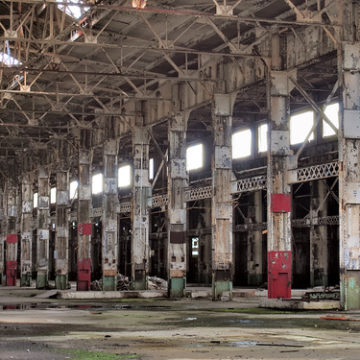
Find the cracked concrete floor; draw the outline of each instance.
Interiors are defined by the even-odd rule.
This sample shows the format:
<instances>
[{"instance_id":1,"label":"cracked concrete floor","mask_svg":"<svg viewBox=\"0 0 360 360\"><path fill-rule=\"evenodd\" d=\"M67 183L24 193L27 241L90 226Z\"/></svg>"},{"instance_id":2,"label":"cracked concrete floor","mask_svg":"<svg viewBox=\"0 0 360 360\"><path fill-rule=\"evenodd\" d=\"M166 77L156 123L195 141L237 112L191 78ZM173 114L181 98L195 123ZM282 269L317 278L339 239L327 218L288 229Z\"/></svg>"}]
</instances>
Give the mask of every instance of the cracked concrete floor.
<instances>
[{"instance_id":1,"label":"cracked concrete floor","mask_svg":"<svg viewBox=\"0 0 360 360\"><path fill-rule=\"evenodd\" d=\"M360 347L360 312L345 313L299 312L286 312L262 310L257 307L257 299L242 299L238 301L222 303L203 300L183 300L179 301L159 300L131 300L98 302L82 301L45 300L33 298L38 292L34 290L4 289L0 290L0 359L66 359L83 360L101 359L106 360L129 359L274 359L359 359ZM346 320L323 319L328 315L334 317L345 316Z\"/></svg>"}]
</instances>

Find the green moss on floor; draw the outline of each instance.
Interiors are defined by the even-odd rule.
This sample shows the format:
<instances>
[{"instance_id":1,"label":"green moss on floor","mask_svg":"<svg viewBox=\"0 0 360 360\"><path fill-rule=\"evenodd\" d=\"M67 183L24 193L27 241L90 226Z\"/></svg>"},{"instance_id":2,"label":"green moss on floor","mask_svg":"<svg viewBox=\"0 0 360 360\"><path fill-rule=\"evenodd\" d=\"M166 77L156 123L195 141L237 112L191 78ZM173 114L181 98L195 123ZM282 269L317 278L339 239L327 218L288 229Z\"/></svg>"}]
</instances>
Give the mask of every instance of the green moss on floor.
<instances>
[{"instance_id":1,"label":"green moss on floor","mask_svg":"<svg viewBox=\"0 0 360 360\"><path fill-rule=\"evenodd\" d=\"M217 312L233 313L250 314L260 315L269 314L269 315L274 314L293 314L293 312L289 311L261 308L221 308L217 309L212 309L212 311Z\"/></svg>"},{"instance_id":2,"label":"green moss on floor","mask_svg":"<svg viewBox=\"0 0 360 360\"><path fill-rule=\"evenodd\" d=\"M112 360L133 359L140 359L140 356L136 354L118 354L99 352L89 352L84 350L78 349L64 349L60 351L65 353L69 356L71 356L70 359L75 360Z\"/></svg>"}]
</instances>

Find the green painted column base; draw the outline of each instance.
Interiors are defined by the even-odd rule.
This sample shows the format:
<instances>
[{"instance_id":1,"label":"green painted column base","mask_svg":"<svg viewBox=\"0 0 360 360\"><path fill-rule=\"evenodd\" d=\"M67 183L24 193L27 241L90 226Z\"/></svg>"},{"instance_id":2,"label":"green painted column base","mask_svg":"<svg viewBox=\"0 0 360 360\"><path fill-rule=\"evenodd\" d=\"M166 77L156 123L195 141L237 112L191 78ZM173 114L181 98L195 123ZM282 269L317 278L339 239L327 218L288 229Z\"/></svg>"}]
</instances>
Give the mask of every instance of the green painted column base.
<instances>
[{"instance_id":1,"label":"green painted column base","mask_svg":"<svg viewBox=\"0 0 360 360\"><path fill-rule=\"evenodd\" d=\"M257 286L262 285L263 281L263 275L261 274L250 274L252 273L248 274L248 285L251 286Z\"/></svg>"},{"instance_id":2,"label":"green painted column base","mask_svg":"<svg viewBox=\"0 0 360 360\"><path fill-rule=\"evenodd\" d=\"M223 293L228 293L229 295L227 300L231 300L232 298L232 294L233 286L232 281L226 280L216 280L218 281L213 281L212 288L212 296L214 301L218 300L222 300L223 295L226 295Z\"/></svg>"},{"instance_id":3,"label":"green painted column base","mask_svg":"<svg viewBox=\"0 0 360 360\"><path fill-rule=\"evenodd\" d=\"M117 277L115 276L103 276L103 291L116 291L117 289Z\"/></svg>"},{"instance_id":4,"label":"green painted column base","mask_svg":"<svg viewBox=\"0 0 360 360\"><path fill-rule=\"evenodd\" d=\"M345 275L345 279L341 283L341 287L340 285L342 304L345 310L360 310L360 271L352 271L348 270Z\"/></svg>"},{"instance_id":5,"label":"green painted column base","mask_svg":"<svg viewBox=\"0 0 360 360\"><path fill-rule=\"evenodd\" d=\"M26 274L21 274L20 279L20 287L30 287L31 285L32 276L31 273L24 273Z\"/></svg>"},{"instance_id":6,"label":"green painted column base","mask_svg":"<svg viewBox=\"0 0 360 360\"><path fill-rule=\"evenodd\" d=\"M44 289L48 287L48 274L46 273L39 273L38 271L36 279L36 288L39 289Z\"/></svg>"},{"instance_id":7,"label":"green painted column base","mask_svg":"<svg viewBox=\"0 0 360 360\"><path fill-rule=\"evenodd\" d=\"M169 285L169 297L172 298L179 298L184 297L185 293L186 282L186 278L170 278Z\"/></svg>"},{"instance_id":8,"label":"green painted column base","mask_svg":"<svg viewBox=\"0 0 360 360\"><path fill-rule=\"evenodd\" d=\"M66 275L56 275L55 282L56 289L60 290L64 290L68 289L68 276Z\"/></svg>"}]
</instances>

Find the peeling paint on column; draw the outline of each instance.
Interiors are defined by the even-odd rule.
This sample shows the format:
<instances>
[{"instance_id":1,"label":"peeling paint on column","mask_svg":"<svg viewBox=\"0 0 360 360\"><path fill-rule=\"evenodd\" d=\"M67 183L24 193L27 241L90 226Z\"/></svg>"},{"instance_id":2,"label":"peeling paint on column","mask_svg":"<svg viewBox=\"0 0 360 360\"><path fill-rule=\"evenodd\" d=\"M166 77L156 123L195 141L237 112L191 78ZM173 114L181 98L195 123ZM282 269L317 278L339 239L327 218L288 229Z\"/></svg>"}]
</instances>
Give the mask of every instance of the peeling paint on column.
<instances>
[{"instance_id":1,"label":"peeling paint on column","mask_svg":"<svg viewBox=\"0 0 360 360\"><path fill-rule=\"evenodd\" d=\"M18 211L17 207L19 199L18 188L14 185L9 185L7 189L7 225L6 248L6 286L16 286L16 282L18 266L17 261L18 237L18 228L17 223Z\"/></svg>"},{"instance_id":2,"label":"peeling paint on column","mask_svg":"<svg viewBox=\"0 0 360 360\"><path fill-rule=\"evenodd\" d=\"M149 210L151 207L152 189L149 180L149 135L147 129L141 125L136 125L133 129L133 189L132 200L133 204L132 209L132 249L131 253L132 259L132 278L133 288L137 290L147 289L147 277L149 272L150 258L149 231Z\"/></svg>"},{"instance_id":3,"label":"peeling paint on column","mask_svg":"<svg viewBox=\"0 0 360 360\"><path fill-rule=\"evenodd\" d=\"M6 215L7 211L6 210L6 206L5 187L0 189L0 204L1 208L0 213L0 285L5 285L5 278L4 274L5 268L5 245L4 247L6 236Z\"/></svg>"},{"instance_id":4,"label":"peeling paint on column","mask_svg":"<svg viewBox=\"0 0 360 360\"><path fill-rule=\"evenodd\" d=\"M118 252L118 228L116 208L118 203L117 192L117 149L118 145L116 140L110 140L105 143L104 148L104 189L102 226L102 256L103 278L103 291L115 291L117 284Z\"/></svg>"},{"instance_id":5,"label":"peeling paint on column","mask_svg":"<svg viewBox=\"0 0 360 360\"><path fill-rule=\"evenodd\" d=\"M232 293L233 261L233 234L232 230L233 216L233 208L231 192L232 156L231 155L231 140L232 118L233 106L235 99L235 95L218 94L214 95L213 112L214 148L214 155L212 167L212 184L213 188L212 209L212 296L214 301L223 298L227 292L230 300Z\"/></svg>"},{"instance_id":6,"label":"peeling paint on column","mask_svg":"<svg viewBox=\"0 0 360 360\"><path fill-rule=\"evenodd\" d=\"M90 150L91 140L91 132L88 130L81 130L80 133L79 168L78 191L78 230L77 275L77 290L84 291L90 290L91 280L91 235L92 231L91 216L91 171L92 151Z\"/></svg>"},{"instance_id":7,"label":"peeling paint on column","mask_svg":"<svg viewBox=\"0 0 360 360\"><path fill-rule=\"evenodd\" d=\"M185 190L188 185L188 178L186 170L185 158L186 148L186 134L187 122L189 114L185 113L171 117L168 130L169 150L168 188L168 261L169 293L170 297L183 297L186 284L186 272L187 268L186 255L186 231L187 227L186 214Z\"/></svg>"},{"instance_id":8,"label":"peeling paint on column","mask_svg":"<svg viewBox=\"0 0 360 360\"><path fill-rule=\"evenodd\" d=\"M32 272L32 221L33 199L31 176L26 174L23 179L22 188L22 208L21 231L21 257L20 255L21 262L20 266L21 270L20 279L20 286L31 286Z\"/></svg>"},{"instance_id":9,"label":"peeling paint on column","mask_svg":"<svg viewBox=\"0 0 360 360\"><path fill-rule=\"evenodd\" d=\"M296 72L278 71L281 67L280 48L280 39L278 35L274 35L272 41L272 69L269 74L268 93L270 115L268 160L267 181L267 210L268 224L267 243L268 259L275 257L281 259L291 256L291 219L290 204L286 204L285 212L278 205L271 203L277 201L282 202L286 199L289 199L290 191L290 187L288 183L288 161L290 153L289 119L290 119L289 96L293 86L289 78L296 79ZM287 279L281 282L276 262L268 261L268 297L286 297L291 296L291 264L284 265L284 270L281 275L281 279Z\"/></svg>"},{"instance_id":10,"label":"peeling paint on column","mask_svg":"<svg viewBox=\"0 0 360 360\"><path fill-rule=\"evenodd\" d=\"M47 169L40 167L38 177L38 219L37 242L37 269L36 288L40 289L48 286L49 258L49 238L50 234L49 230L50 212L50 200L49 195L50 191L49 184L49 177Z\"/></svg>"},{"instance_id":11,"label":"peeling paint on column","mask_svg":"<svg viewBox=\"0 0 360 360\"><path fill-rule=\"evenodd\" d=\"M62 290L66 289L68 286L68 274L69 244L68 210L69 202L69 173L65 170L56 172L56 226L55 249L54 257L55 261L55 270L56 276L55 280L56 288Z\"/></svg>"},{"instance_id":12,"label":"peeling paint on column","mask_svg":"<svg viewBox=\"0 0 360 360\"><path fill-rule=\"evenodd\" d=\"M341 302L342 306L345 310L360 309L360 235L359 231L360 227L360 169L359 165L360 153L360 129L359 125L360 117L360 42L354 44L348 43L342 43L343 59L344 59L342 72L344 81L343 88L343 101L340 118L341 124L339 134L339 153L340 163L339 180L340 250L340 264Z\"/></svg>"}]
</instances>

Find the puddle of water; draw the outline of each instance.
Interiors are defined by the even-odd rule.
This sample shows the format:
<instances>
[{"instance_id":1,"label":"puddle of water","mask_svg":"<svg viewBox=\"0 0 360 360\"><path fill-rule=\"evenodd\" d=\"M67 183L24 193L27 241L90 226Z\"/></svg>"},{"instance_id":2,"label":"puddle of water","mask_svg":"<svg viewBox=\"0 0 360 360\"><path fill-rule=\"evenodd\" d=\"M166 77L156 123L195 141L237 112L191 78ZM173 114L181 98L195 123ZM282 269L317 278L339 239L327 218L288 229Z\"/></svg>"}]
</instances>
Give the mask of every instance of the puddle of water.
<instances>
[{"instance_id":1,"label":"puddle of water","mask_svg":"<svg viewBox=\"0 0 360 360\"><path fill-rule=\"evenodd\" d=\"M44 303L27 303L25 304L10 304L0 305L0 311L15 310L21 310L23 311L37 309L41 310L50 309L60 309L83 310L95 311L118 310L130 310L128 309L137 310L148 310L152 311L161 310L169 310L172 308L168 306L144 305L112 304L98 305L76 304L63 305Z\"/></svg>"},{"instance_id":2,"label":"puddle of water","mask_svg":"<svg viewBox=\"0 0 360 360\"><path fill-rule=\"evenodd\" d=\"M258 345L258 342L254 341L233 341L235 342L230 342L229 345L234 347L241 348L254 346Z\"/></svg>"}]
</instances>

